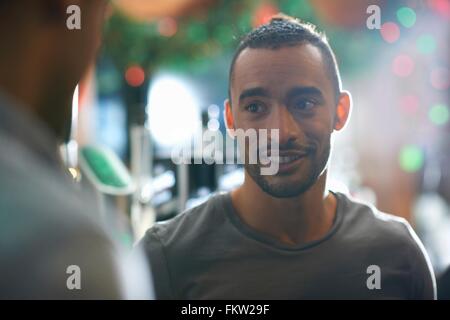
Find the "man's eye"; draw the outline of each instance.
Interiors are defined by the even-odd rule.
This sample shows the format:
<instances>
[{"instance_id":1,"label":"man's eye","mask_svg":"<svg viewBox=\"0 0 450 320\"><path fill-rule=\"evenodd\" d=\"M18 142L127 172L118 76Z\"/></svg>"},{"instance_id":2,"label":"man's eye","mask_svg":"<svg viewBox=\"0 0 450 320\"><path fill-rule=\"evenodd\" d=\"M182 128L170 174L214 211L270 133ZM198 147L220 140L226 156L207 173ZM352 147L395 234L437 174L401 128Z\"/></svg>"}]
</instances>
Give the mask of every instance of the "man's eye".
<instances>
[{"instance_id":1,"label":"man's eye","mask_svg":"<svg viewBox=\"0 0 450 320\"><path fill-rule=\"evenodd\" d=\"M316 104L314 101L310 100L299 100L294 103L294 108L298 110L308 110L314 108Z\"/></svg>"},{"instance_id":2,"label":"man's eye","mask_svg":"<svg viewBox=\"0 0 450 320\"><path fill-rule=\"evenodd\" d=\"M259 113L264 111L264 106L259 103L251 103L245 107L245 110L251 113Z\"/></svg>"}]
</instances>

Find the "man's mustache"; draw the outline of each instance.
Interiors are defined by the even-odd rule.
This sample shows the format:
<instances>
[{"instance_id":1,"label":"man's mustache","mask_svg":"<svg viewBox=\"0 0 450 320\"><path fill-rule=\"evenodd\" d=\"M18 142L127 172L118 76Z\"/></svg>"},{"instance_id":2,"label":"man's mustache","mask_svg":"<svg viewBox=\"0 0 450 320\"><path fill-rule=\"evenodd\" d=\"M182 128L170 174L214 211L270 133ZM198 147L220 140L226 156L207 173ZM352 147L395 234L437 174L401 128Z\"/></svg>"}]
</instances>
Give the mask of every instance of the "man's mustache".
<instances>
[{"instance_id":1,"label":"man's mustache","mask_svg":"<svg viewBox=\"0 0 450 320\"><path fill-rule=\"evenodd\" d=\"M270 156L273 150L278 150L278 154L307 154L315 152L317 148L316 144L312 143L299 143L292 141L288 141L288 142L280 145L276 143L275 144L271 143L268 144L266 149L262 148L262 150L258 145L258 154Z\"/></svg>"}]
</instances>

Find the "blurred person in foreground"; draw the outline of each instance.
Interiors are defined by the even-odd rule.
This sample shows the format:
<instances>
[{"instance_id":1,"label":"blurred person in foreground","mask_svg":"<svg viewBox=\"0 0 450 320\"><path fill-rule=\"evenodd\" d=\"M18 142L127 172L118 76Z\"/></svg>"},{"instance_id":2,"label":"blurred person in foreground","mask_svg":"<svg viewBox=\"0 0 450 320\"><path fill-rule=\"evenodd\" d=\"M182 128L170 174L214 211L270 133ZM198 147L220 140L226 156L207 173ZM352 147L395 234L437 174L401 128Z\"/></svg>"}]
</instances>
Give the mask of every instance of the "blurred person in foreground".
<instances>
[{"instance_id":1,"label":"blurred person in foreground","mask_svg":"<svg viewBox=\"0 0 450 320\"><path fill-rule=\"evenodd\" d=\"M65 169L58 153L58 147L68 134L71 117L71 102L74 90L82 75L93 61L99 45L106 4L105 0L16 0L12 1L0 0L0 200L0 299L107 299L152 298L151 277L145 285L136 286L148 273L148 269L137 256L128 256L123 248L119 247L93 217L98 216L96 206L78 190ZM81 10L81 30L69 30L66 23L69 16L66 9L71 5L77 5Z\"/></svg>"},{"instance_id":2,"label":"blurred person in foreground","mask_svg":"<svg viewBox=\"0 0 450 320\"><path fill-rule=\"evenodd\" d=\"M164 299L411 299L436 299L435 277L425 250L409 224L403 219L379 211L372 206L355 200L345 194L326 189L327 169L333 132L343 129L349 117L351 105L350 94L342 89L339 72L335 57L324 35L315 30L314 26L280 14L266 24L255 29L245 36L236 51L230 67L229 100L225 101L227 126L232 134L234 129L279 129L279 156L270 160L279 162L279 171L273 175L260 175L262 164L245 164L245 180L242 186L229 193L215 195L206 202L166 222L157 224L148 231L141 243L151 260L157 298Z\"/></svg>"}]
</instances>

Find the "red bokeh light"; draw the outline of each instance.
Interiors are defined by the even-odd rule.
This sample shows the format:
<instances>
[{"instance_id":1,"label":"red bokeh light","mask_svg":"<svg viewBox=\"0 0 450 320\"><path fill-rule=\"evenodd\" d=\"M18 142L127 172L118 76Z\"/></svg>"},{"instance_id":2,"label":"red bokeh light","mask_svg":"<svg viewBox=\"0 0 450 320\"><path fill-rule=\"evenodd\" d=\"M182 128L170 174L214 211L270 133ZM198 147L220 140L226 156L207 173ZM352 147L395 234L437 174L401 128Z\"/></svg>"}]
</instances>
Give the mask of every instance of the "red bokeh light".
<instances>
[{"instance_id":1,"label":"red bokeh light","mask_svg":"<svg viewBox=\"0 0 450 320\"><path fill-rule=\"evenodd\" d=\"M392 65L392 69L395 75L399 76L400 77L406 77L410 75L414 70L415 65L414 60L410 57L406 55L398 55L394 60Z\"/></svg>"},{"instance_id":2,"label":"red bokeh light","mask_svg":"<svg viewBox=\"0 0 450 320\"><path fill-rule=\"evenodd\" d=\"M389 43L393 43L395 42L399 39L400 35L400 30L397 24L396 24L392 22L387 22L382 25L380 31L382 37L385 41Z\"/></svg>"},{"instance_id":3,"label":"red bokeh light","mask_svg":"<svg viewBox=\"0 0 450 320\"><path fill-rule=\"evenodd\" d=\"M253 27L257 27L261 25L265 24L269 22L271 18L279 12L278 8L272 4L267 3L262 5L256 10L252 22Z\"/></svg>"},{"instance_id":4,"label":"red bokeh light","mask_svg":"<svg viewBox=\"0 0 450 320\"><path fill-rule=\"evenodd\" d=\"M129 67L126 71L125 76L126 81L130 86L134 87L138 87L142 85L144 83L145 79L145 73L142 67L141 67L137 65L134 65Z\"/></svg>"},{"instance_id":5,"label":"red bokeh light","mask_svg":"<svg viewBox=\"0 0 450 320\"><path fill-rule=\"evenodd\" d=\"M175 35L177 33L178 29L178 25L176 20L172 18L165 18L161 20L160 20L158 24L158 32L163 36L167 37L171 37Z\"/></svg>"},{"instance_id":6,"label":"red bokeh light","mask_svg":"<svg viewBox=\"0 0 450 320\"><path fill-rule=\"evenodd\" d=\"M449 20L450 18L450 1L448 0L428 0L428 3L429 7L439 14L445 18Z\"/></svg>"}]
</instances>

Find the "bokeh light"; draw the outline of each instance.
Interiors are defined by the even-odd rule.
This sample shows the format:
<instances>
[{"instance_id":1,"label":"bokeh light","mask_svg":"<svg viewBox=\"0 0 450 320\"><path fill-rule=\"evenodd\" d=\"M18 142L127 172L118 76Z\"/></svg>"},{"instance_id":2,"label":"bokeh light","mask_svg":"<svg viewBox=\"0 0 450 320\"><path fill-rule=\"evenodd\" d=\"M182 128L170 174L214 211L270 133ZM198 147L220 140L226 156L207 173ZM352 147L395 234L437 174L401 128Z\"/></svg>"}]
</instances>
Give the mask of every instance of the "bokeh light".
<instances>
[{"instance_id":1,"label":"bokeh light","mask_svg":"<svg viewBox=\"0 0 450 320\"><path fill-rule=\"evenodd\" d=\"M424 54L428 54L433 53L436 49L437 46L435 38L430 34L425 34L423 35L422 35L418 38L416 43L417 49L420 53Z\"/></svg>"},{"instance_id":2,"label":"bokeh light","mask_svg":"<svg viewBox=\"0 0 450 320\"><path fill-rule=\"evenodd\" d=\"M428 4L430 8L443 17L447 19L450 19L450 1L448 0L428 0Z\"/></svg>"},{"instance_id":3,"label":"bokeh light","mask_svg":"<svg viewBox=\"0 0 450 320\"><path fill-rule=\"evenodd\" d=\"M149 116L149 125L151 133L157 144L166 147L172 147L189 142L196 133L199 126L200 120L199 102L192 88L183 80L177 77L170 75L164 75L155 79L149 90L147 111Z\"/></svg>"},{"instance_id":4,"label":"bokeh light","mask_svg":"<svg viewBox=\"0 0 450 320\"><path fill-rule=\"evenodd\" d=\"M392 64L392 70L394 74L400 77L406 77L410 75L414 70L414 66L415 66L414 62L410 56L406 55L398 55L394 60Z\"/></svg>"},{"instance_id":5,"label":"bokeh light","mask_svg":"<svg viewBox=\"0 0 450 320\"><path fill-rule=\"evenodd\" d=\"M381 27L380 32L382 37L385 41L389 43L393 43L395 42L399 39L400 35L400 30L397 24L392 22L385 22Z\"/></svg>"},{"instance_id":6,"label":"bokeh light","mask_svg":"<svg viewBox=\"0 0 450 320\"><path fill-rule=\"evenodd\" d=\"M210 119L208 122L207 126L210 131L215 131L219 130L220 126L220 122L216 119Z\"/></svg>"},{"instance_id":7,"label":"bokeh light","mask_svg":"<svg viewBox=\"0 0 450 320\"><path fill-rule=\"evenodd\" d=\"M422 168L424 161L424 154L421 148L415 145L407 145L403 147L400 151L399 158L399 162L400 166L404 171L409 172L415 172Z\"/></svg>"},{"instance_id":8,"label":"bokeh light","mask_svg":"<svg viewBox=\"0 0 450 320\"><path fill-rule=\"evenodd\" d=\"M430 76L430 81L433 87L439 90L444 90L449 88L450 86L450 76L449 71L447 68L439 67L434 69L433 69Z\"/></svg>"},{"instance_id":9,"label":"bokeh light","mask_svg":"<svg viewBox=\"0 0 450 320\"><path fill-rule=\"evenodd\" d=\"M145 79L145 73L141 66L135 65L134 65L129 67L126 71L125 76L126 81L130 86L134 87L138 87L142 85L144 83Z\"/></svg>"},{"instance_id":10,"label":"bokeh light","mask_svg":"<svg viewBox=\"0 0 450 320\"><path fill-rule=\"evenodd\" d=\"M255 12L252 22L253 27L257 27L261 25L269 22L273 15L278 14L279 10L275 5L268 3L264 4L263 3L260 7L259 6Z\"/></svg>"},{"instance_id":11,"label":"bokeh light","mask_svg":"<svg viewBox=\"0 0 450 320\"><path fill-rule=\"evenodd\" d=\"M447 106L443 104L435 104L429 111L429 118L431 122L439 126L441 125L445 125L449 120L450 114L449 110Z\"/></svg>"},{"instance_id":12,"label":"bokeh light","mask_svg":"<svg viewBox=\"0 0 450 320\"><path fill-rule=\"evenodd\" d=\"M211 104L208 108L207 110L208 114L209 117L212 118L216 119L220 117L220 108L219 106L215 104Z\"/></svg>"},{"instance_id":13,"label":"bokeh light","mask_svg":"<svg viewBox=\"0 0 450 320\"><path fill-rule=\"evenodd\" d=\"M175 35L177 33L178 27L177 21L173 18L168 17L160 20L158 24L158 32L163 36L167 37L171 37Z\"/></svg>"},{"instance_id":14,"label":"bokeh light","mask_svg":"<svg viewBox=\"0 0 450 320\"><path fill-rule=\"evenodd\" d=\"M408 7L403 7L399 9L398 8L396 15L398 20L404 27L409 28L413 27L416 21L416 14L414 10Z\"/></svg>"},{"instance_id":15,"label":"bokeh light","mask_svg":"<svg viewBox=\"0 0 450 320\"><path fill-rule=\"evenodd\" d=\"M403 111L410 114L414 114L418 111L419 105L419 100L417 96L413 95L407 95L400 98L400 106Z\"/></svg>"}]
</instances>

